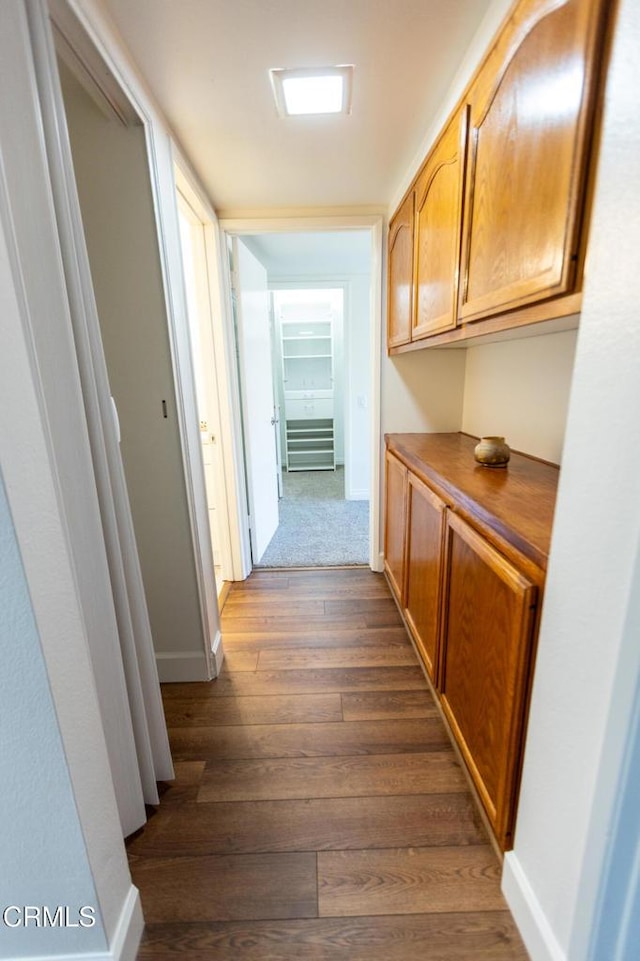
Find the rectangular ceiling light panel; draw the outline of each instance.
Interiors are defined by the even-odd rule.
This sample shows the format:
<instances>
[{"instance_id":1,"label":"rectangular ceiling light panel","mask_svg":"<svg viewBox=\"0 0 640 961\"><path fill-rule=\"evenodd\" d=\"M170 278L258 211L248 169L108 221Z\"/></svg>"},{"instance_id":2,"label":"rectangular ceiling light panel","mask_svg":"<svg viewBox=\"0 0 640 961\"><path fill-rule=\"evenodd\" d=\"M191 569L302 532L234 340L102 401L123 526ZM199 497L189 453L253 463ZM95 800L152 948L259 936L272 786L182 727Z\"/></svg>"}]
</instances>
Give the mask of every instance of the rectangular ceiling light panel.
<instances>
[{"instance_id":1,"label":"rectangular ceiling light panel","mask_svg":"<svg viewBox=\"0 0 640 961\"><path fill-rule=\"evenodd\" d=\"M322 68L273 69L269 71L278 113L283 117L290 116L350 113L353 65Z\"/></svg>"}]
</instances>

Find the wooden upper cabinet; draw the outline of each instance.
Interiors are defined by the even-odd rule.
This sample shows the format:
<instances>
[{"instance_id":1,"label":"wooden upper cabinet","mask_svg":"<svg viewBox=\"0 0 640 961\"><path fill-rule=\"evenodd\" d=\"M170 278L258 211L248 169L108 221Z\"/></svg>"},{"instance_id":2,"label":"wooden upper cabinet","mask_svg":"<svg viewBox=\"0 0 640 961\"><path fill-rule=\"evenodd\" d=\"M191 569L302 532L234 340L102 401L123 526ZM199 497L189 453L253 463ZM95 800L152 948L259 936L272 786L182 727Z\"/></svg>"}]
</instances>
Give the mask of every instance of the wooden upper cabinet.
<instances>
[{"instance_id":1,"label":"wooden upper cabinet","mask_svg":"<svg viewBox=\"0 0 640 961\"><path fill-rule=\"evenodd\" d=\"M387 451L385 457L385 569L392 588L402 606L404 606L405 586L405 554L406 530L408 474L407 468L394 456Z\"/></svg>"},{"instance_id":2,"label":"wooden upper cabinet","mask_svg":"<svg viewBox=\"0 0 640 961\"><path fill-rule=\"evenodd\" d=\"M446 506L443 501L414 474L409 471L408 480L408 519L407 524L405 616L427 671L434 684L438 685L439 636L444 524Z\"/></svg>"},{"instance_id":3,"label":"wooden upper cabinet","mask_svg":"<svg viewBox=\"0 0 640 961\"><path fill-rule=\"evenodd\" d=\"M412 340L455 327L457 319L457 293L461 232L465 148L467 128L467 107L455 115L426 160L416 185L415 240L415 311L413 319Z\"/></svg>"},{"instance_id":4,"label":"wooden upper cabinet","mask_svg":"<svg viewBox=\"0 0 640 961\"><path fill-rule=\"evenodd\" d=\"M388 348L408 343L411 339L411 329L413 309L414 197L412 190L392 219L389 229L388 248L388 314L387 337Z\"/></svg>"},{"instance_id":5,"label":"wooden upper cabinet","mask_svg":"<svg viewBox=\"0 0 640 961\"><path fill-rule=\"evenodd\" d=\"M603 16L608 0L522 0L502 31L469 92L470 118L466 193L464 208L459 317L466 322L573 292L580 255L580 229L586 186L592 121L603 30Z\"/></svg>"},{"instance_id":6,"label":"wooden upper cabinet","mask_svg":"<svg viewBox=\"0 0 640 961\"><path fill-rule=\"evenodd\" d=\"M445 622L442 639L442 661L441 676L442 704L501 846L508 848L512 831L524 728L537 587L472 528L457 516L448 512L447 521L444 597Z\"/></svg>"}]
</instances>

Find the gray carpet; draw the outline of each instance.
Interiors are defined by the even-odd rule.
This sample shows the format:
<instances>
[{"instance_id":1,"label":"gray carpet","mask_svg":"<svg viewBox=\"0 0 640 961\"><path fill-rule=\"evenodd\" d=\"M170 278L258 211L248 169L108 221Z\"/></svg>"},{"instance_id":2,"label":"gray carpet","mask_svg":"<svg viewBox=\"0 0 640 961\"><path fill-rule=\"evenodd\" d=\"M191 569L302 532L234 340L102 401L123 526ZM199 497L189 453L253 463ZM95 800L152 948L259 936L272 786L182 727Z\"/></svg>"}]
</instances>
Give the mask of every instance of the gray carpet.
<instances>
[{"instance_id":1,"label":"gray carpet","mask_svg":"<svg viewBox=\"0 0 640 961\"><path fill-rule=\"evenodd\" d=\"M300 567L369 564L369 501L345 501L344 496L344 469L340 467L334 471L319 471L283 472L284 496L279 502L280 524L257 567Z\"/></svg>"}]
</instances>

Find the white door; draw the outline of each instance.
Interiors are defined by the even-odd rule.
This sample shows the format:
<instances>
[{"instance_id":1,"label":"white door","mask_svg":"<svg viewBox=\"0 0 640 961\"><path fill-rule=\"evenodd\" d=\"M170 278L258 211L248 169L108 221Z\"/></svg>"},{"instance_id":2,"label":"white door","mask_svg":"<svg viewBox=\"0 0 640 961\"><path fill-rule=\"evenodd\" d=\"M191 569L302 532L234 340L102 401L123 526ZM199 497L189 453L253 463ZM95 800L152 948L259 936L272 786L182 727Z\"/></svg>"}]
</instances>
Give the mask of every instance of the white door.
<instances>
[{"instance_id":1,"label":"white door","mask_svg":"<svg viewBox=\"0 0 640 961\"><path fill-rule=\"evenodd\" d=\"M243 421L251 530L252 559L255 565L259 562L279 524L278 499L275 409L272 370L268 287L266 270L248 249L240 239L233 238L233 260L236 278L238 339Z\"/></svg>"}]
</instances>

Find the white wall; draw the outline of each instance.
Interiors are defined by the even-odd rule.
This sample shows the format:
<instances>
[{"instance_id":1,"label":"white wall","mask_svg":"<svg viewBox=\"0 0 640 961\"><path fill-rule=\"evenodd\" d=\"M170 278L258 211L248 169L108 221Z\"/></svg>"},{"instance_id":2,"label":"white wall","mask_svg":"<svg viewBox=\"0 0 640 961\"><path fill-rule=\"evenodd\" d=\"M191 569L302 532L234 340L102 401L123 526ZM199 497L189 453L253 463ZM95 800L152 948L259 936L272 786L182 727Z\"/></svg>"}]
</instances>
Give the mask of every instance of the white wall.
<instances>
[{"instance_id":1,"label":"white wall","mask_svg":"<svg viewBox=\"0 0 640 961\"><path fill-rule=\"evenodd\" d=\"M0 729L3 735L0 756L0 789L3 824L2 867L0 874L0 907L32 905L47 906L53 913L58 905L69 905L72 920L78 922L80 907L91 906L97 922L93 928L44 929L33 925L10 927L0 921L0 957L20 958L48 953L77 953L106 949L106 939L57 722L33 611L2 480L0 476L0 656L3 666L0 672ZM8 924L18 921L17 911L11 911ZM38 788L46 783L46 793Z\"/></svg>"},{"instance_id":2,"label":"white wall","mask_svg":"<svg viewBox=\"0 0 640 961\"><path fill-rule=\"evenodd\" d=\"M47 218L40 216L32 226L31 258L24 260L27 237L4 232L9 216L2 182L0 186L0 339L3 346L0 385L0 463L4 485L0 515L0 591L2 667L0 674L0 727L3 732L0 783L0 809L4 813L0 904L56 905L92 901L100 912L95 929L58 931L56 953L65 957L97 951L125 936L128 925L135 942L141 933L141 914L128 869L89 650L88 629L106 649L110 647L109 622L92 623L81 593L86 580L103 575L93 589L94 607L103 613L103 591L109 592L108 575L88 563L80 573L68 547L79 535L69 516L64 494L74 495L76 520L84 521L84 549L96 559L105 551L98 532L88 521L95 490L69 490L70 478L63 468L70 457L75 463L78 483L86 482L87 441L83 439L81 408L66 361L72 350L65 331L60 262ZM44 956L53 953L44 929L18 930L19 940L3 927L0 957ZM23 51L25 25L19 0L3 4L1 37L9 38L14 52ZM43 413L43 396L50 396L47 365L37 353L42 347L42 336L33 339L36 321L50 333L49 362L59 379L56 404ZM27 268L29 262L46 287L46 308L38 299L37 286ZM40 196L31 177L30 208L41 211ZM59 420L66 422L64 451L52 441L60 435ZM113 710L122 711L117 687L113 692ZM10 266L5 236L9 238L13 258ZM29 155L31 172L37 152L32 150ZM19 113L27 130L27 109ZM135 957L135 943L123 957ZM5 106L0 96L0 118L5 116Z\"/></svg>"},{"instance_id":3,"label":"white wall","mask_svg":"<svg viewBox=\"0 0 640 961\"><path fill-rule=\"evenodd\" d=\"M121 448L156 653L188 652L202 658L202 678L206 673L200 609L180 442L166 310L143 126L125 126L104 116L73 76L62 66L61 76L78 190L111 388L117 405L122 436ZM168 418L163 418L162 401L167 401Z\"/></svg>"},{"instance_id":4,"label":"white wall","mask_svg":"<svg viewBox=\"0 0 640 961\"><path fill-rule=\"evenodd\" d=\"M456 431L461 429L463 404L466 352L462 350L436 351L425 349L389 357L384 355L382 366L382 433L403 432L431 432Z\"/></svg>"},{"instance_id":5,"label":"white wall","mask_svg":"<svg viewBox=\"0 0 640 961\"><path fill-rule=\"evenodd\" d=\"M605 100L604 123L579 336L531 706L514 850L505 861L504 886L511 906L525 935L534 961L585 961L623 758L622 753L638 676L637 635L628 629L627 614L638 598L638 583L633 581L634 564L640 544L640 430L640 345L636 282L640 244L640 126L636 96L640 83L640 7L632 0L622 0ZM604 741L607 724L616 715L615 737ZM636 676L617 669L629 657Z\"/></svg>"},{"instance_id":6,"label":"white wall","mask_svg":"<svg viewBox=\"0 0 640 961\"><path fill-rule=\"evenodd\" d=\"M477 436L502 434L513 449L560 464L562 452L577 335L576 330L555 334L472 347L467 350L462 421L462 430Z\"/></svg>"}]
</instances>

